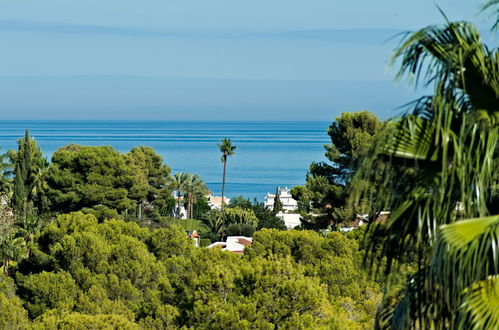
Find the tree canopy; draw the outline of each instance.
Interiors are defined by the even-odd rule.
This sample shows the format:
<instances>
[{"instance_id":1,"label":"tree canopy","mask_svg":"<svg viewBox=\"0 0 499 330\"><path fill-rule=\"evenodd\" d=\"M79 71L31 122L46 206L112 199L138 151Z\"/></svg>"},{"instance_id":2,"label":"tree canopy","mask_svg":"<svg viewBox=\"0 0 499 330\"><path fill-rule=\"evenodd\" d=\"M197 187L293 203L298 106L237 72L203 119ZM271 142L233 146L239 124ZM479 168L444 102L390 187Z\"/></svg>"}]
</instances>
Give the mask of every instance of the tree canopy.
<instances>
[{"instance_id":1,"label":"tree canopy","mask_svg":"<svg viewBox=\"0 0 499 330\"><path fill-rule=\"evenodd\" d=\"M0 274L0 324L16 327L101 327L105 324L125 328L234 328L255 326L265 328L308 328L355 329L371 327L376 305L380 298L379 284L367 279L359 266L361 261L357 240L338 233L326 236L311 232L264 230L255 233L253 246L247 248L247 253L243 256L216 249L196 248L183 230L176 226L151 230L142 228L138 224L119 220L106 220L100 223L94 215L78 212L59 216L35 236L35 247L31 256L16 264L13 279Z\"/></svg>"},{"instance_id":2,"label":"tree canopy","mask_svg":"<svg viewBox=\"0 0 499 330\"><path fill-rule=\"evenodd\" d=\"M96 147L69 145L59 149L53 154L50 168L47 175L48 190L47 195L50 201L50 207L53 212L66 212L80 210L84 208L95 209L108 209L115 210L120 214L124 214L132 210L136 210L138 205L147 202L157 206L160 210L165 207L170 196L170 190L166 189L166 183L169 173L169 168L162 163L162 159L151 148L143 147L134 148L129 154L121 154L110 146Z\"/></svg>"},{"instance_id":3,"label":"tree canopy","mask_svg":"<svg viewBox=\"0 0 499 330\"><path fill-rule=\"evenodd\" d=\"M352 220L357 212L367 211L369 204L367 200L354 207L347 205L348 190L354 173L358 167L360 161L370 146L375 135L382 130L384 125L373 113L366 111L344 113L329 126L328 133L331 139L331 143L325 145L326 151L325 155L330 162L312 162L306 177L306 182L304 186L295 186L291 191L293 197L298 201L305 227L317 229L324 228L330 225Z\"/></svg>"}]
</instances>

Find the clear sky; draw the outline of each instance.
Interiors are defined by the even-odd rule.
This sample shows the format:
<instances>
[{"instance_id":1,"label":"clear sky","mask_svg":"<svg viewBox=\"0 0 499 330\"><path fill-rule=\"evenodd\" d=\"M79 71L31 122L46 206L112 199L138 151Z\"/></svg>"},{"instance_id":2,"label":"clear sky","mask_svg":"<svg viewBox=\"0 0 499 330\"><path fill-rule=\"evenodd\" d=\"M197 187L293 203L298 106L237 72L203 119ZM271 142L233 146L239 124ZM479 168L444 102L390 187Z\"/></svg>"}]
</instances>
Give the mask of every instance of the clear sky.
<instances>
[{"instance_id":1,"label":"clear sky","mask_svg":"<svg viewBox=\"0 0 499 330\"><path fill-rule=\"evenodd\" d=\"M393 83L394 70L387 69L387 61L396 45L395 41L385 42L399 32L414 30L426 25L442 23L443 19L434 4L439 5L451 20L468 20L480 23L480 27L485 29L491 25L483 14L478 16L481 0L376 0L348 1L326 0L156 0L137 1L119 0L91 0L79 1L57 0L0 0L0 112L3 119L75 119L92 120L107 119L134 120L330 120L340 112L368 109L385 118L399 113L398 107L417 96L405 83Z\"/></svg>"}]
</instances>

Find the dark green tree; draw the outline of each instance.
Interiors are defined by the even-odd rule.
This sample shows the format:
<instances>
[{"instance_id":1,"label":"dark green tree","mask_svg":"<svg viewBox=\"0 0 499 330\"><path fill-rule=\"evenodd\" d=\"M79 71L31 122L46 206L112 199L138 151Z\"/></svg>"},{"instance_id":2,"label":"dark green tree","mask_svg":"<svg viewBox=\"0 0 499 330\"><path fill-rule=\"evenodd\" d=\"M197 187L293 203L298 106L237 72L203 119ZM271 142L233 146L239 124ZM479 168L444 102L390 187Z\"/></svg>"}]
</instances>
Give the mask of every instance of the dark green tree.
<instances>
[{"instance_id":1,"label":"dark green tree","mask_svg":"<svg viewBox=\"0 0 499 330\"><path fill-rule=\"evenodd\" d=\"M12 204L15 212L19 220L24 221L29 214L37 213L35 209L39 204L43 190L37 189L39 180L44 180L40 177L45 173L40 174L40 168L46 165L41 152L34 139L30 137L28 129L26 129L25 137L18 141L18 152L10 151L10 157L14 164L14 182L12 200Z\"/></svg>"},{"instance_id":2,"label":"dark green tree","mask_svg":"<svg viewBox=\"0 0 499 330\"><path fill-rule=\"evenodd\" d=\"M82 146L72 144L59 149L52 155L52 163L47 176L48 190L47 194L51 203L51 212L65 212L81 210L83 208L107 208L126 213L130 209L136 208L138 203L145 200L151 188L148 182L148 171L134 162L130 161L130 157L121 154L110 146L98 147Z\"/></svg>"},{"instance_id":3,"label":"dark green tree","mask_svg":"<svg viewBox=\"0 0 499 330\"><path fill-rule=\"evenodd\" d=\"M373 113L366 111L343 113L329 126L328 133L331 139L331 143L325 145L326 156L331 163L321 162L311 164L306 179L306 184L302 186L296 186L291 191L292 195L298 202L305 227L317 229L326 227L330 225L352 220L356 212L361 212L369 208L369 200L364 200L353 206L347 205L348 192L353 175L359 166L359 162L367 151L375 135L383 129L384 125Z\"/></svg>"},{"instance_id":4,"label":"dark green tree","mask_svg":"<svg viewBox=\"0 0 499 330\"><path fill-rule=\"evenodd\" d=\"M201 196L194 202L193 207L193 216L192 214L193 219L197 219L200 220L202 219L210 212L211 208L208 204L207 198L205 196Z\"/></svg>"},{"instance_id":5,"label":"dark green tree","mask_svg":"<svg viewBox=\"0 0 499 330\"><path fill-rule=\"evenodd\" d=\"M279 194L279 189L280 188L276 187L276 190L274 199L273 212L277 214L278 213L282 211L283 211L283 205L280 199Z\"/></svg>"},{"instance_id":6,"label":"dark green tree","mask_svg":"<svg viewBox=\"0 0 499 330\"><path fill-rule=\"evenodd\" d=\"M170 174L170 168L163 161L162 157L155 152L153 148L144 146L135 147L127 154L129 162L141 170L146 176L149 186L145 200L137 200L137 213L141 215L145 215L151 218L156 218L160 215L169 215L175 201L172 196L172 192L168 185L168 178Z\"/></svg>"},{"instance_id":7,"label":"dark green tree","mask_svg":"<svg viewBox=\"0 0 499 330\"><path fill-rule=\"evenodd\" d=\"M243 209L252 210L258 220L257 230L264 228L272 228L281 230L285 230L287 229L282 218L276 216L275 212L267 208L263 202L260 202L255 198L252 203L251 201L241 196L236 196L230 200L229 208L238 207Z\"/></svg>"}]
</instances>

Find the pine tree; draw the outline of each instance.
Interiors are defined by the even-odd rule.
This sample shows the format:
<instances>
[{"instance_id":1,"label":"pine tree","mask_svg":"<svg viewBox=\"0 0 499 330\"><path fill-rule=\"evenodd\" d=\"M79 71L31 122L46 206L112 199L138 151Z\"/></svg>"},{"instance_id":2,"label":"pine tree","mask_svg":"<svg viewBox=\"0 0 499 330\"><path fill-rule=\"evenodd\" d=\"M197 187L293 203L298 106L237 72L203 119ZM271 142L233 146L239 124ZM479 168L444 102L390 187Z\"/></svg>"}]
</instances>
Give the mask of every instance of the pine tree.
<instances>
[{"instance_id":1,"label":"pine tree","mask_svg":"<svg viewBox=\"0 0 499 330\"><path fill-rule=\"evenodd\" d=\"M278 212L283 211L283 205L281 201L280 202L279 193L279 189L277 186L274 201L273 212L276 213L280 213Z\"/></svg>"}]
</instances>

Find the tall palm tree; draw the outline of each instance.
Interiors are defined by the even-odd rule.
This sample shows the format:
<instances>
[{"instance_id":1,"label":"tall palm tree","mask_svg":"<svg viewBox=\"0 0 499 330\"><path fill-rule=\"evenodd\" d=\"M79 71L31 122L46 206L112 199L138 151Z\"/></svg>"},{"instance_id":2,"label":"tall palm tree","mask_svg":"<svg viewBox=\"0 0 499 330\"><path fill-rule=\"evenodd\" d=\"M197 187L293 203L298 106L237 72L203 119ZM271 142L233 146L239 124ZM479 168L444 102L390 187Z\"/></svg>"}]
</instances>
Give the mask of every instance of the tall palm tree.
<instances>
[{"instance_id":1,"label":"tall palm tree","mask_svg":"<svg viewBox=\"0 0 499 330\"><path fill-rule=\"evenodd\" d=\"M173 176L168 178L168 182L167 184L169 188L177 192L177 210L176 215L179 220L181 216L180 210L181 208L181 202L180 198L182 193L184 193L188 176L186 173L182 173L178 172L180 173L175 173Z\"/></svg>"},{"instance_id":2,"label":"tall palm tree","mask_svg":"<svg viewBox=\"0 0 499 330\"><path fill-rule=\"evenodd\" d=\"M236 146L233 146L230 139L224 138L223 138L221 144L217 144L222 155L221 160L223 164L223 173L222 192L221 207L222 213L223 215L224 203L224 192L226 177L226 168L227 160L228 156L231 156L235 154L235 152Z\"/></svg>"},{"instance_id":3,"label":"tall palm tree","mask_svg":"<svg viewBox=\"0 0 499 330\"><path fill-rule=\"evenodd\" d=\"M442 26L430 26L408 36L396 52L393 60L402 63L398 77L408 76L415 81L434 86L433 95L424 97L413 103L413 110L401 118L389 122L385 131L378 136L355 178L353 200L357 202L372 193L369 186L374 182L378 183L374 198L376 203L373 215L382 210L391 210L390 218L386 223L371 225L365 238L371 256L377 255L380 244L387 261L386 272L390 272L412 250L417 251L418 271L411 277L400 301L392 305L386 300L379 311L377 323L378 327L410 328L499 328L499 317L496 310L499 303L499 258L497 253L499 237L498 150L497 143L499 136L499 53L497 49L490 50L483 44L476 28L468 22L448 22ZM386 165L385 175L380 181L375 178L376 169L381 169Z\"/></svg>"},{"instance_id":4,"label":"tall palm tree","mask_svg":"<svg viewBox=\"0 0 499 330\"><path fill-rule=\"evenodd\" d=\"M192 219L193 215L193 205L197 199L201 196L205 195L208 191L206 185L200 176L195 174L188 174L185 183L185 192L187 196L188 205L187 210L189 219Z\"/></svg>"}]
</instances>

